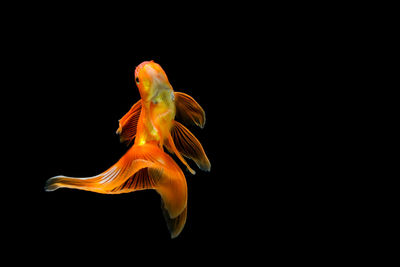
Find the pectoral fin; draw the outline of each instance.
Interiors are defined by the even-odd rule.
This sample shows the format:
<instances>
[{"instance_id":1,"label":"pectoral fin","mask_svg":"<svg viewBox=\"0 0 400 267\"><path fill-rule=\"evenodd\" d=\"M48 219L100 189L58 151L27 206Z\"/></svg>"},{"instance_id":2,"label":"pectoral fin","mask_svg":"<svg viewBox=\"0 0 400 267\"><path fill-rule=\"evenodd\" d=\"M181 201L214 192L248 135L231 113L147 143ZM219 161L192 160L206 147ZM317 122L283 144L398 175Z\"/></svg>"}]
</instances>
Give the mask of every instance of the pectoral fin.
<instances>
[{"instance_id":1,"label":"pectoral fin","mask_svg":"<svg viewBox=\"0 0 400 267\"><path fill-rule=\"evenodd\" d=\"M127 114L124 115L119 121L119 128L118 128L116 133L120 135L120 140L121 142L125 142L128 144L133 140L136 134L137 126L138 121L140 116L142 104L140 99L138 102L134 104Z\"/></svg>"},{"instance_id":2,"label":"pectoral fin","mask_svg":"<svg viewBox=\"0 0 400 267\"><path fill-rule=\"evenodd\" d=\"M191 123L203 128L206 121L205 113L201 106L190 96L186 94L179 92L175 92L175 99L176 111L178 118L180 118L185 122Z\"/></svg>"}]
</instances>

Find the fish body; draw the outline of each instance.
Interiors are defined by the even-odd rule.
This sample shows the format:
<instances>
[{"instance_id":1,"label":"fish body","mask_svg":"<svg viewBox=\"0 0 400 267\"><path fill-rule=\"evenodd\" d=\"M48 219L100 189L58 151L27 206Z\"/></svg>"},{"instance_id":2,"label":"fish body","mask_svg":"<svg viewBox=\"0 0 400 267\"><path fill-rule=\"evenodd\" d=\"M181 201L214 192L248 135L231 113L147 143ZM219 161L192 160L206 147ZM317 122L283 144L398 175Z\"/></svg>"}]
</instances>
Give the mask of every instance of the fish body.
<instances>
[{"instance_id":1,"label":"fish body","mask_svg":"<svg viewBox=\"0 0 400 267\"><path fill-rule=\"evenodd\" d=\"M152 141L156 141L162 149L164 141L168 136L172 127L172 123L176 113L174 92L163 69L157 64L153 62L144 62L138 66L135 72L135 80L139 89L142 101L142 107L140 121L138 124L137 135L135 142L135 144L140 145Z\"/></svg>"},{"instance_id":2,"label":"fish body","mask_svg":"<svg viewBox=\"0 0 400 267\"><path fill-rule=\"evenodd\" d=\"M173 158L164 151L164 147L172 154L176 155L192 174L196 174L194 170L190 167L185 158L193 160L199 168L206 171L210 171L211 165L201 144L187 128L174 119L178 115L184 122L196 125L203 128L205 123L205 113L199 104L191 97L183 93L175 92L169 82L166 74L159 64L152 61L145 61L135 69L135 81L140 93L141 99L121 118L117 132L120 136L120 141L129 144L133 144L121 159L107 170L93 177L77 178L62 176L57 176L49 179L46 183L45 191L53 191L59 188L67 188L83 190L106 194L117 194L133 192L139 190L152 189L157 191L161 196L163 213L172 238L178 236L185 225L187 213L187 186L185 177L183 172Z\"/></svg>"}]
</instances>

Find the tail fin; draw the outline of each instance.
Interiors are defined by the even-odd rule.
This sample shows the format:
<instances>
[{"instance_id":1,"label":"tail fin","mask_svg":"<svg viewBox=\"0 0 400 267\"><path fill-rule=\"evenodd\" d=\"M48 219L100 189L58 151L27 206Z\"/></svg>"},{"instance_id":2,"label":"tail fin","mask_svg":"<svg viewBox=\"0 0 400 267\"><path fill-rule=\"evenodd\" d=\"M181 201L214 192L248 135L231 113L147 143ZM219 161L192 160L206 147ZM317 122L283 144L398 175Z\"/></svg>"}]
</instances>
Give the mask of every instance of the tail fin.
<instances>
[{"instance_id":1,"label":"tail fin","mask_svg":"<svg viewBox=\"0 0 400 267\"><path fill-rule=\"evenodd\" d=\"M175 238L180 234L183 229L186 222L187 214L187 206L182 212L182 213L175 218L170 218L167 210L162 206L162 208L165 220L166 220L167 226L171 235L171 238Z\"/></svg>"},{"instance_id":2,"label":"tail fin","mask_svg":"<svg viewBox=\"0 0 400 267\"><path fill-rule=\"evenodd\" d=\"M141 169L152 166L157 165L157 162L151 152L143 146L138 147L132 147L119 161L106 171L96 176L83 178L77 178L62 176L57 176L49 179L46 183L45 190L48 191L53 191L59 188L67 188L83 190L106 194L111 194L116 193L115 189L132 177L138 179L138 173ZM136 186L135 190L152 188L154 185L153 181L149 180L145 183L141 183Z\"/></svg>"},{"instance_id":3,"label":"tail fin","mask_svg":"<svg viewBox=\"0 0 400 267\"><path fill-rule=\"evenodd\" d=\"M132 192L137 190L152 189L156 190L161 196L164 215L172 238L175 238L182 230L185 224L186 218L187 196L187 186L185 177L182 171L171 157L157 146L152 144L147 144L140 146L134 146L114 165L106 171L96 176L84 178L76 178L61 176L57 176L49 179L46 184L45 191L53 191L59 188L68 188L84 190L106 194L116 194Z\"/></svg>"}]
</instances>

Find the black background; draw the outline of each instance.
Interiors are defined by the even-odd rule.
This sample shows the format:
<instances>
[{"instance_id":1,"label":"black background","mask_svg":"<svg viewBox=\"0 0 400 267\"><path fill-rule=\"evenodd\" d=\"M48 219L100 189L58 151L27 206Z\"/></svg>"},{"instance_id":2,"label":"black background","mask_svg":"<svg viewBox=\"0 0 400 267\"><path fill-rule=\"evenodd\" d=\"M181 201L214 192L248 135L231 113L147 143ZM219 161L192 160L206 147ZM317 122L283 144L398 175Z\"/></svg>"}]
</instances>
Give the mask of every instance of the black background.
<instances>
[{"instance_id":1,"label":"black background","mask_svg":"<svg viewBox=\"0 0 400 267\"><path fill-rule=\"evenodd\" d=\"M32 78L28 92L16 96L22 108L17 130L16 169L19 175L12 181L14 188L18 188L13 196L18 202L16 226L20 229L18 242L34 245L40 240L40 247L52 255L60 251L76 250L70 257L85 256L87 249L101 254L103 250L114 253L125 255L136 248L166 246L173 250L192 251L193 245L204 244L205 255L218 255L223 247L233 248L237 251L246 246L257 248L256 242L269 240L261 249L282 247L291 234L300 234L293 229L299 226L299 211L293 202L294 198L291 194L296 186L290 177L291 167L285 166L287 147L286 130L281 130L281 118L286 116L282 99L286 93L275 93L267 87L283 87L278 71L273 72L275 62L258 61L244 55L188 55L184 54L164 56L146 55L142 56L136 55L127 50L117 51L104 47L85 49L80 46L67 49L63 46L58 49L48 50L40 58L40 62L28 77ZM171 240L160 207L160 199L156 191L146 191L117 195L105 195L69 189L60 189L54 192L44 192L44 183L49 178L60 174L75 177L84 177L96 175L114 164L127 150L115 133L119 120L140 97L134 82L134 71L136 66L146 60L154 60L164 68L175 91L182 91L194 97L206 112L207 121L204 129L188 126L201 142L212 164L211 172L203 172L198 169L196 175L185 172L189 190L188 217L185 228L177 239Z\"/></svg>"},{"instance_id":2,"label":"black background","mask_svg":"<svg viewBox=\"0 0 400 267\"><path fill-rule=\"evenodd\" d=\"M88 256L89 251L98 253L107 258L115 254L128 255L137 248L166 246L173 250L190 250L195 244L206 244L207 253L218 254L220 247L238 242L238 238L248 237L260 222L256 218L264 212L253 208L252 190L260 185L257 180L265 179L262 173L255 176L253 158L265 157L265 151L253 152L251 143L258 139L261 145L265 140L264 128L253 124L248 99L252 94L245 88L241 88L244 82L240 70L246 62L232 61L227 57L176 55L163 56L147 55L141 56L125 51L108 51L107 47L89 48L61 46L43 51L39 57L34 57L38 62L28 75L20 74L28 79L29 89L15 96L22 108L17 114L15 133L18 141L15 150L15 169L18 175L13 178L12 185L16 189L10 198L15 199L16 207L12 209L13 219L12 228L16 227L18 235L15 245L38 246L50 256L57 258L59 252L75 251L67 257ZM185 172L189 191L188 216L185 228L178 238L171 240L160 207L160 198L155 191L146 191L117 195L105 195L76 190L62 189L52 192L44 192L44 184L48 178L61 174L74 177L84 177L96 175L113 165L129 148L119 143L119 139L115 132L118 127L118 121L140 97L134 82L134 71L136 66L146 60L154 60L164 68L175 91L184 92L194 97L206 112L207 121L204 128L188 127L201 142L212 164L211 173L196 169L196 175ZM258 134L252 134L252 127Z\"/></svg>"},{"instance_id":3,"label":"black background","mask_svg":"<svg viewBox=\"0 0 400 267\"><path fill-rule=\"evenodd\" d=\"M5 8L4 28L2 32L2 128L3 140L2 199L2 240L11 260L42 264L119 263L140 266L151 262L192 264L237 262L243 259L248 264L261 260L266 263L316 259L320 255L330 254L324 261L353 253L358 233L367 239L364 220L357 225L350 216L364 205L361 197L356 203L348 205L346 197L359 190L346 190L359 169L349 172L345 169L357 158L356 153L348 153L346 139L357 116L350 117L346 126L340 120L347 117L346 107L352 104L349 94L360 80L355 76L358 46L351 43L351 38L340 36L347 26L337 29L338 15L326 16L331 8L299 7L287 4L282 8L246 5L214 7L203 5L205 11L194 14L199 6L180 13L178 17L162 10L162 14L156 14L153 8L142 9L133 2L133 7L101 5L81 6L52 6L35 4L19 7L13 12ZM45 180L55 175L82 176L96 175L115 163L127 150L115 134L119 120L140 97L133 80L134 68L143 61L152 59L162 65L174 89L191 95L203 106L208 120L204 129L189 127L203 145L212 165L209 174L198 170L195 176L186 172L189 193L187 222L181 236L171 241L161 212L159 196L153 190L112 196L74 190L62 189L49 193L44 191ZM353 36L354 28L349 27L348 36Z\"/></svg>"},{"instance_id":4,"label":"black background","mask_svg":"<svg viewBox=\"0 0 400 267\"><path fill-rule=\"evenodd\" d=\"M17 73L11 91L15 105L9 113L12 149L10 153L12 176L8 200L12 205L7 206L10 212L9 229L15 234L9 245L17 251L38 247L41 253L31 255L38 260L54 261L62 258L73 262L82 257L88 261L95 259L130 262L131 257L156 259L184 254L192 254L194 259L205 260L215 256L222 261L234 257L250 259L264 255L282 255L289 249L298 250L308 242L319 222L310 213L310 204L314 201L309 196L312 180L299 178L313 175L304 169L312 163L307 162L307 143L302 139L307 119L304 114L308 107L303 100L308 97L306 87L312 87L311 83L304 80L307 75L307 62L288 40L270 39L269 43L249 43L244 47L234 43L235 39L224 41L209 39L209 50L186 43L186 50L161 51L169 56L150 55L138 55L141 49L133 35L123 39L114 38L112 34L95 38L83 31L61 34L45 31L28 46L20 45L15 48L25 55L13 61L12 67ZM118 127L118 121L139 99L139 93L134 83L134 68L145 60L155 60L165 70L174 89L191 95L205 109L207 120L204 129L188 127L201 142L212 164L211 173L198 170L196 175L185 172L189 193L187 222L180 236L171 241L160 207L160 199L157 193L151 190L119 195L105 195L76 190L62 189L52 192L44 192L46 179L58 175L84 177L96 175L113 165L127 150L115 133ZM263 48L256 51L255 44Z\"/></svg>"}]
</instances>

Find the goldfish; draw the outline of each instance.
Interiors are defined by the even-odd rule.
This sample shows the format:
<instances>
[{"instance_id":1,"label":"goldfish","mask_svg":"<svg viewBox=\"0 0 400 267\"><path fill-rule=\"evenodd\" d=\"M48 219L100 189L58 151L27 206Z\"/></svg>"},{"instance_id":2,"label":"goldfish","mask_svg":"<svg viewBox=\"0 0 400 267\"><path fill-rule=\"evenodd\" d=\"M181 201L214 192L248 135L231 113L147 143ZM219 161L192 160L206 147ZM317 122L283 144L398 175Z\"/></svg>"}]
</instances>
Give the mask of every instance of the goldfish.
<instances>
[{"instance_id":1,"label":"goldfish","mask_svg":"<svg viewBox=\"0 0 400 267\"><path fill-rule=\"evenodd\" d=\"M186 222L188 193L186 178L183 172L171 155L175 155L192 175L196 173L186 160L190 158L202 171L210 171L211 164L199 140L182 124L174 119L179 118L184 123L194 125L203 128L206 121L205 113L202 107L190 96L184 93L174 91L165 72L160 65L152 61L145 61L135 68L135 81L140 94L140 100L134 104L131 108L119 121L119 126L116 132L119 136L121 142L130 146L126 153L112 166L103 172L95 176L82 178L78 178L63 176L56 176L46 180L45 191L52 191L62 188L79 189L104 194L119 194L151 189L156 191L161 197L161 206L171 238L176 238L182 231Z\"/></svg>"}]
</instances>

